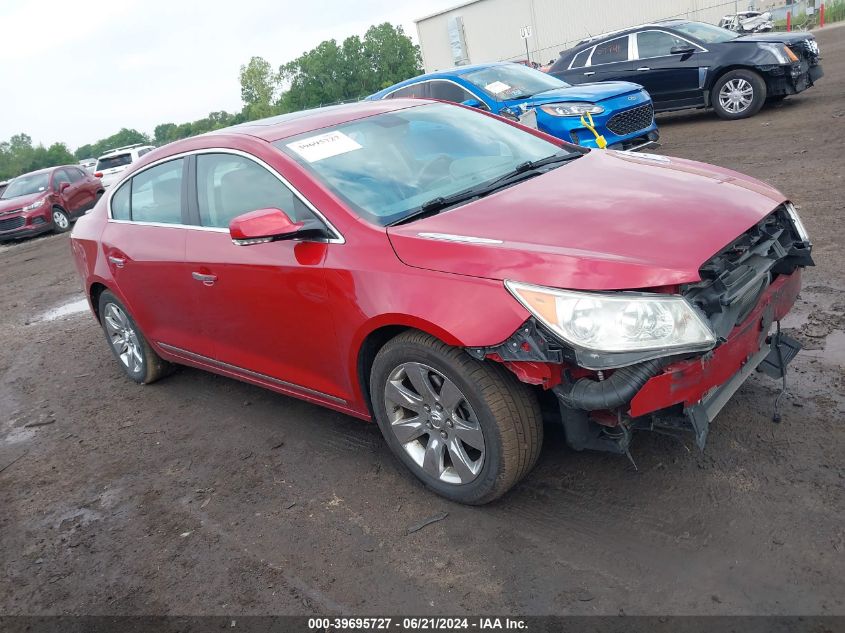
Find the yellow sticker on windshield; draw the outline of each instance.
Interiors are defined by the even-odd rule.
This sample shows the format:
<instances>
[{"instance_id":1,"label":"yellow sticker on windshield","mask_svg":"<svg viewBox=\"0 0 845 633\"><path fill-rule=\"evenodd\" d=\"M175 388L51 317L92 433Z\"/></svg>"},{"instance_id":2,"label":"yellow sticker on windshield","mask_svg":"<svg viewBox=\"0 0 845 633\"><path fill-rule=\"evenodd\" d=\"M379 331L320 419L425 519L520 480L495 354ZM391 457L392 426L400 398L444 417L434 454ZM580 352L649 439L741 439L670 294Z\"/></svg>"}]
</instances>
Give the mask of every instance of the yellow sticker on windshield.
<instances>
[{"instance_id":1,"label":"yellow sticker on windshield","mask_svg":"<svg viewBox=\"0 0 845 633\"><path fill-rule=\"evenodd\" d=\"M313 162L363 148L361 145L341 131L332 131L287 144L286 146L309 162Z\"/></svg>"}]
</instances>

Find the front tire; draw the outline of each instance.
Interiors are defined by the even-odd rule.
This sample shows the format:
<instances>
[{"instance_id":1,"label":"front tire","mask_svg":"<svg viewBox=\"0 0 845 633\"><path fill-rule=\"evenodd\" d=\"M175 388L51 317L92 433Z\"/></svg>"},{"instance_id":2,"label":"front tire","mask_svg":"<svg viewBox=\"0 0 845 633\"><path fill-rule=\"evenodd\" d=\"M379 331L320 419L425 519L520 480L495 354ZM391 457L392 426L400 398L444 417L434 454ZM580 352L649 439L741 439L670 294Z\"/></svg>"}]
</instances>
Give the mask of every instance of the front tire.
<instances>
[{"instance_id":1,"label":"front tire","mask_svg":"<svg viewBox=\"0 0 845 633\"><path fill-rule=\"evenodd\" d=\"M99 316L105 335L113 354L128 377L139 384L148 384L156 381L172 371L172 366L161 358L153 351L130 314L117 298L109 291L103 291L99 300Z\"/></svg>"},{"instance_id":2,"label":"front tire","mask_svg":"<svg viewBox=\"0 0 845 633\"><path fill-rule=\"evenodd\" d=\"M68 231L71 227L71 223L69 215L62 209L58 207L54 207L52 211L53 229L54 233L63 233Z\"/></svg>"},{"instance_id":3,"label":"front tire","mask_svg":"<svg viewBox=\"0 0 845 633\"><path fill-rule=\"evenodd\" d=\"M711 103L716 113L721 119L734 120L750 117L759 112L766 100L767 92L766 84L762 77L754 71L743 69L738 69L729 72L720 77L711 90Z\"/></svg>"},{"instance_id":4,"label":"front tire","mask_svg":"<svg viewBox=\"0 0 845 633\"><path fill-rule=\"evenodd\" d=\"M389 341L376 355L370 378L370 392L375 416L384 437L395 456L430 489L451 500L466 504L479 505L492 501L507 492L533 468L541 450L543 431L539 402L529 388L497 363L477 361L460 349L452 347L422 332L408 331Z\"/></svg>"}]
</instances>

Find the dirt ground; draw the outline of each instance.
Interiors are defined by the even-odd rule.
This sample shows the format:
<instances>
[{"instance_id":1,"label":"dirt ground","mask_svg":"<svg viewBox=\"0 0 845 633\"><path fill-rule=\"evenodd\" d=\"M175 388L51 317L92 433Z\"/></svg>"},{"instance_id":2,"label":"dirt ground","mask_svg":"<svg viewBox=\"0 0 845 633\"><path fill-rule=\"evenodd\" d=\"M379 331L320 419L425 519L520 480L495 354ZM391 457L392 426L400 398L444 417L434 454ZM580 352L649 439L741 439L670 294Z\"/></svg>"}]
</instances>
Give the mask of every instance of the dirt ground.
<instances>
[{"instance_id":1,"label":"dirt ground","mask_svg":"<svg viewBox=\"0 0 845 633\"><path fill-rule=\"evenodd\" d=\"M140 388L123 377L91 315L83 312L45 321L44 312L81 297L66 236L51 236L1 248L0 361L0 614L440 614L845 614L845 429L845 266L845 27L818 32L826 75L817 86L745 121L725 122L704 111L661 116L662 152L731 167L773 183L795 201L815 242L816 267L806 272L804 292L787 326L808 346L795 361L781 425L770 422L777 382L754 375L716 420L703 454L664 436L640 434L633 445L638 472L622 457L568 451L560 432L550 427L538 468L497 504L476 508L454 505L427 492L400 471L375 426L228 379L185 368L155 385ZM449 516L409 535L408 527L441 511Z\"/></svg>"}]
</instances>

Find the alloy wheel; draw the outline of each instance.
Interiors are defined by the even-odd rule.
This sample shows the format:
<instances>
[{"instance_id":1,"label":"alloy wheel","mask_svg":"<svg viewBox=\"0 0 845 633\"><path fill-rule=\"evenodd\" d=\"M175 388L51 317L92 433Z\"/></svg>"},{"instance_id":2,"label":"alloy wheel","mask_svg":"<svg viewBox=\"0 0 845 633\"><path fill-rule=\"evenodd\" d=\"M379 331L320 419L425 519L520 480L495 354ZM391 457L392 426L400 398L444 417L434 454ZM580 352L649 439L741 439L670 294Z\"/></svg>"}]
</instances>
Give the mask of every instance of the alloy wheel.
<instances>
[{"instance_id":1,"label":"alloy wheel","mask_svg":"<svg viewBox=\"0 0 845 633\"><path fill-rule=\"evenodd\" d=\"M118 357L131 374L138 374L143 366L143 360L140 343L134 328L126 315L121 308L111 302L105 305L104 318L104 323L107 335Z\"/></svg>"},{"instance_id":2,"label":"alloy wheel","mask_svg":"<svg viewBox=\"0 0 845 633\"><path fill-rule=\"evenodd\" d=\"M754 96L753 86L747 80L740 78L734 78L726 82L719 91L719 100L720 104L724 110L732 114L737 114L746 110L752 103Z\"/></svg>"},{"instance_id":3,"label":"alloy wheel","mask_svg":"<svg viewBox=\"0 0 845 633\"><path fill-rule=\"evenodd\" d=\"M54 210L52 214L54 224L61 230L67 229L69 225L69 220L66 214L58 210Z\"/></svg>"},{"instance_id":4,"label":"alloy wheel","mask_svg":"<svg viewBox=\"0 0 845 633\"><path fill-rule=\"evenodd\" d=\"M399 365L391 372L384 389L385 404L391 431L402 447L419 467L430 476L445 483L466 484L474 480L480 473L485 460L485 445L483 431L476 415L466 398L454 382L435 369L421 363L410 362Z\"/></svg>"}]
</instances>

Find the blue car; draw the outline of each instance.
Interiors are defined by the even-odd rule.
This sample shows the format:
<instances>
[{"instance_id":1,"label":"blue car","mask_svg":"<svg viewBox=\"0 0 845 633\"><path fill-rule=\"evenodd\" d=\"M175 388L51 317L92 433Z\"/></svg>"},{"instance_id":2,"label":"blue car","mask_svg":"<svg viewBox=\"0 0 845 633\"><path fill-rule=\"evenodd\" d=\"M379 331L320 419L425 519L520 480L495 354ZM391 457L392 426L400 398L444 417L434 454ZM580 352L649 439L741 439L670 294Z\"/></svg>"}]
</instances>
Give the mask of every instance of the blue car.
<instances>
[{"instance_id":1,"label":"blue car","mask_svg":"<svg viewBox=\"0 0 845 633\"><path fill-rule=\"evenodd\" d=\"M640 148L657 141L659 137L651 98L647 91L637 84L622 81L586 83L573 86L547 74L519 64L503 62L462 67L421 75L394 85L368 97L372 100L413 97L437 99L469 105L497 114L518 119L523 123L564 140L588 147L598 147L597 134L603 136L609 148L626 150ZM588 123L591 115L594 132L582 123L582 116Z\"/></svg>"}]
</instances>

